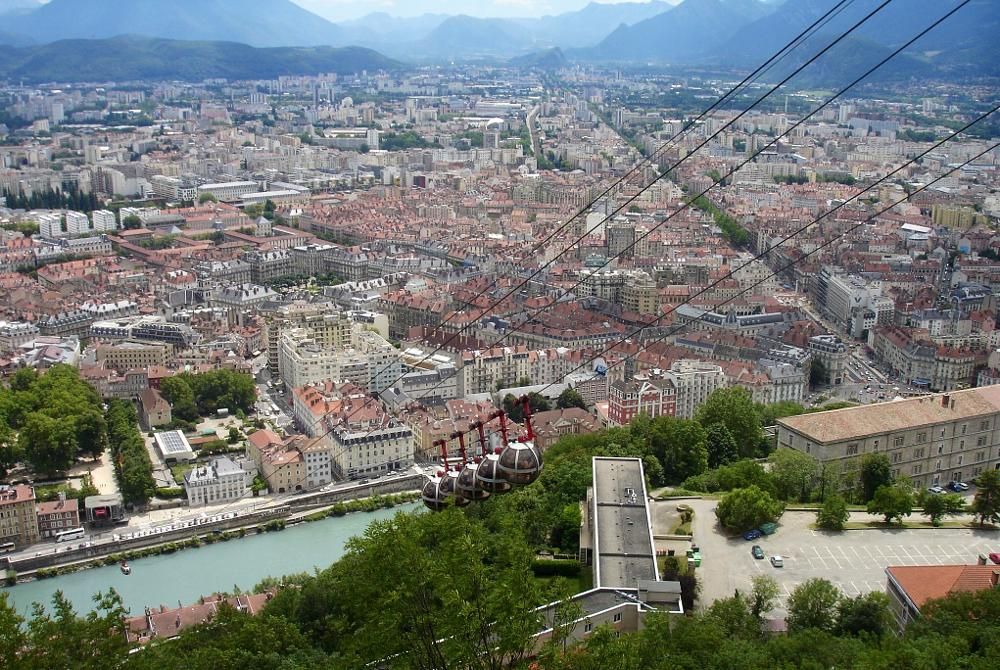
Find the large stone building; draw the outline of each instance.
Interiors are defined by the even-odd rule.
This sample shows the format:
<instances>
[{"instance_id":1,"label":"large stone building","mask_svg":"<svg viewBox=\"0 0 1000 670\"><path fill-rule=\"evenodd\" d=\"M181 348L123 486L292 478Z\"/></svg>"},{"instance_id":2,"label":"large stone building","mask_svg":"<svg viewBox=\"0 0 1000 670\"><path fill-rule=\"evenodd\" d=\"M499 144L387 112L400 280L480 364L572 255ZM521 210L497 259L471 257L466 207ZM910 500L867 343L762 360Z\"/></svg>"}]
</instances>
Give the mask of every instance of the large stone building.
<instances>
[{"instance_id":1,"label":"large stone building","mask_svg":"<svg viewBox=\"0 0 1000 670\"><path fill-rule=\"evenodd\" d=\"M909 477L918 489L954 481L971 480L987 469L1000 469L1000 387L992 386L890 402L785 418L778 421L777 440L779 448L792 448L808 454L825 464L834 463L844 472L856 470L862 457L869 453L882 453L890 460L894 477Z\"/></svg>"},{"instance_id":2,"label":"large stone building","mask_svg":"<svg viewBox=\"0 0 1000 670\"><path fill-rule=\"evenodd\" d=\"M10 542L14 542L16 547L20 547L33 544L39 541L39 531L34 490L30 486L20 484L12 486L0 485L0 545Z\"/></svg>"},{"instance_id":3,"label":"large stone building","mask_svg":"<svg viewBox=\"0 0 1000 670\"><path fill-rule=\"evenodd\" d=\"M184 474L184 486L190 506L225 503L240 499L247 493L250 475L228 458L223 456L214 459L209 463L197 466Z\"/></svg>"},{"instance_id":4,"label":"large stone building","mask_svg":"<svg viewBox=\"0 0 1000 670\"><path fill-rule=\"evenodd\" d=\"M650 418L662 416L674 416L676 412L676 389L673 382L658 373L640 374L630 381L617 381L612 384L609 393L608 416L609 424L615 426L627 425L637 416L642 414Z\"/></svg>"}]
</instances>

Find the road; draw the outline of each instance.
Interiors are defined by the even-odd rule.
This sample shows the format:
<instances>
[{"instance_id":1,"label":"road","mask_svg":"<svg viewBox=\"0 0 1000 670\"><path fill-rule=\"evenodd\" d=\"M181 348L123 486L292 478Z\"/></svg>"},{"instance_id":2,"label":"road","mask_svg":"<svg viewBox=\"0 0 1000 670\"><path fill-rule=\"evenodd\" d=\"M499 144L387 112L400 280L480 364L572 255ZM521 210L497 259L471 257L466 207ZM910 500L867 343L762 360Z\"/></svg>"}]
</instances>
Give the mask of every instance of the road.
<instances>
[{"instance_id":1,"label":"road","mask_svg":"<svg viewBox=\"0 0 1000 670\"><path fill-rule=\"evenodd\" d=\"M540 146L538 140L537 133L535 129L535 121L540 110L540 106L536 106L528 112L526 119L526 124L528 128L531 142L533 155L536 157L540 156Z\"/></svg>"}]
</instances>

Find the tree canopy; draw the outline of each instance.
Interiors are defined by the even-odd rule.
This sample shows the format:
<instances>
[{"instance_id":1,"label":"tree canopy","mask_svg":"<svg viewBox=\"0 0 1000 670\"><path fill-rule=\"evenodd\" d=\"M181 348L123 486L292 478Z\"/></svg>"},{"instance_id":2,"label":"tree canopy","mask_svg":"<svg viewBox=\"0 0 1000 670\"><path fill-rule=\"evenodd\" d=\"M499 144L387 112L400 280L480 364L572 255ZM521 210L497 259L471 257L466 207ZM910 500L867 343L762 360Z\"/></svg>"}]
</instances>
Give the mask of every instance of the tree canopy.
<instances>
[{"instance_id":1,"label":"tree canopy","mask_svg":"<svg viewBox=\"0 0 1000 670\"><path fill-rule=\"evenodd\" d=\"M738 452L741 457L751 457L757 455L763 439L763 433L757 412L749 391L742 387L734 386L715 390L698 409L695 417L700 424L706 428L714 424L722 424L727 428L736 442Z\"/></svg>"},{"instance_id":2,"label":"tree canopy","mask_svg":"<svg viewBox=\"0 0 1000 670\"><path fill-rule=\"evenodd\" d=\"M101 399L95 390L81 378L76 368L66 365L55 365L42 375L29 368L21 369L11 378L10 387L0 387L0 441L13 446L13 432L17 430L16 451L5 456L0 468L8 468L21 458L25 459L36 473L50 475L67 470L80 457L97 458L105 451L108 442L107 428L101 412Z\"/></svg>"}]
</instances>

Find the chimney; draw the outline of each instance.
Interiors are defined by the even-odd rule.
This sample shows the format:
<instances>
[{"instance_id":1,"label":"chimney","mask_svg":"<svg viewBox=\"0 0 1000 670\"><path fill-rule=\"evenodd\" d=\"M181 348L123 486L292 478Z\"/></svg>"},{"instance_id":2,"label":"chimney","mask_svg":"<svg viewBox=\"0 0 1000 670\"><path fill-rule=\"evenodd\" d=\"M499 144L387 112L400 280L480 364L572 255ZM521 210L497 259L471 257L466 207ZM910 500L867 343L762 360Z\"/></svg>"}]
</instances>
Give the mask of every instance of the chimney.
<instances>
[{"instance_id":1,"label":"chimney","mask_svg":"<svg viewBox=\"0 0 1000 670\"><path fill-rule=\"evenodd\" d=\"M945 408L948 408L949 404L949 395L944 393L941 397L941 406Z\"/></svg>"}]
</instances>

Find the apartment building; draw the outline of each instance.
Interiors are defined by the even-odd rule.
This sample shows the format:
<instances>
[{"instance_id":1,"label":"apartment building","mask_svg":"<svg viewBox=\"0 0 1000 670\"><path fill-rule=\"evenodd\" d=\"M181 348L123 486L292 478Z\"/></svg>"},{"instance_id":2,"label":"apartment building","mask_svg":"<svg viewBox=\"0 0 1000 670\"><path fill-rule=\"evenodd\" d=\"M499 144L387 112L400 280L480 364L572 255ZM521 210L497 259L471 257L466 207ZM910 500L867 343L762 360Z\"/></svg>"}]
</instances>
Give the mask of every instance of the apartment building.
<instances>
[{"instance_id":1,"label":"apartment building","mask_svg":"<svg viewBox=\"0 0 1000 670\"><path fill-rule=\"evenodd\" d=\"M282 277L294 274L294 265L288 249L279 249L266 251L257 250L246 252L243 256L243 260L250 265L250 281L255 284L262 285Z\"/></svg>"},{"instance_id":2,"label":"apartment building","mask_svg":"<svg viewBox=\"0 0 1000 670\"><path fill-rule=\"evenodd\" d=\"M631 381L617 381L611 384L608 401L608 414L609 424L613 426L628 425L632 419L641 414L651 418L662 416L676 416L677 391L672 381L664 376L661 371L655 370L647 373L636 375Z\"/></svg>"},{"instance_id":3,"label":"apartment building","mask_svg":"<svg viewBox=\"0 0 1000 670\"><path fill-rule=\"evenodd\" d=\"M208 194L214 197L221 202L235 202L240 200L245 196L257 192L259 189L257 182L247 181L238 181L236 182L213 183L201 185L197 189L197 193L199 197L204 194Z\"/></svg>"},{"instance_id":4,"label":"apartment building","mask_svg":"<svg viewBox=\"0 0 1000 670\"><path fill-rule=\"evenodd\" d=\"M184 488L191 506L225 503L240 499L247 493L250 480L249 473L242 469L227 456L216 458L204 465L197 466L184 474Z\"/></svg>"},{"instance_id":5,"label":"apartment building","mask_svg":"<svg viewBox=\"0 0 1000 670\"><path fill-rule=\"evenodd\" d=\"M894 477L909 477L918 489L954 481L971 480L987 469L1000 469L1000 387L992 386L781 419L778 423L777 440L779 448L792 448L811 455L822 463L835 463L844 471L854 470L862 456L868 453L883 453L890 460Z\"/></svg>"},{"instance_id":6,"label":"apartment building","mask_svg":"<svg viewBox=\"0 0 1000 670\"><path fill-rule=\"evenodd\" d=\"M39 330L34 324L26 322L12 322L0 320L0 352L10 352L14 351L23 345L33 341L39 336Z\"/></svg>"},{"instance_id":7,"label":"apartment building","mask_svg":"<svg viewBox=\"0 0 1000 670\"><path fill-rule=\"evenodd\" d=\"M381 473L408 468L414 461L414 434L410 426L398 421L385 410L379 401L371 397L355 384L339 384L327 382L293 389L293 413L298 424L307 434L319 438L303 451L306 468L306 477L318 485L330 481L333 477L355 479Z\"/></svg>"},{"instance_id":8,"label":"apartment building","mask_svg":"<svg viewBox=\"0 0 1000 670\"><path fill-rule=\"evenodd\" d=\"M721 366L696 360L686 360L675 361L669 370L665 372L665 377L671 381L676 391L675 415L681 418L693 418L698 407L717 389L725 387L727 383L725 374Z\"/></svg>"},{"instance_id":9,"label":"apartment building","mask_svg":"<svg viewBox=\"0 0 1000 670\"><path fill-rule=\"evenodd\" d=\"M270 491L278 494L301 490L306 488L305 462L301 452L295 447L295 440L284 440L271 430L265 429L256 431L248 436L247 445L248 456L255 462L261 477L265 480Z\"/></svg>"},{"instance_id":10,"label":"apartment building","mask_svg":"<svg viewBox=\"0 0 1000 670\"><path fill-rule=\"evenodd\" d=\"M94 231L105 232L116 230L118 226L115 213L107 210L96 210L91 213Z\"/></svg>"},{"instance_id":11,"label":"apartment building","mask_svg":"<svg viewBox=\"0 0 1000 670\"><path fill-rule=\"evenodd\" d=\"M377 333L357 330L353 331L350 345L331 349L326 347L314 337L309 328L293 328L281 334L278 355L278 370L288 389L326 380L351 381L370 392L381 392L402 375L402 363L396 350Z\"/></svg>"},{"instance_id":12,"label":"apartment building","mask_svg":"<svg viewBox=\"0 0 1000 670\"><path fill-rule=\"evenodd\" d=\"M837 268L825 267L817 276L815 294L817 305L828 315L840 323L852 337L861 337L877 325L887 325L892 323L896 306L889 297L882 294L881 282L867 282L860 277L843 274Z\"/></svg>"},{"instance_id":13,"label":"apartment building","mask_svg":"<svg viewBox=\"0 0 1000 670\"><path fill-rule=\"evenodd\" d=\"M988 357L985 350L944 346L916 336L914 332L891 326L875 328L869 335L869 345L886 364L907 383L937 391L950 391L969 387L974 381L977 369L987 364Z\"/></svg>"},{"instance_id":14,"label":"apartment building","mask_svg":"<svg viewBox=\"0 0 1000 670\"><path fill-rule=\"evenodd\" d=\"M38 542L40 535L36 510L36 502L33 488L26 485L0 485L0 544L14 542L17 547L27 546Z\"/></svg>"},{"instance_id":15,"label":"apartment building","mask_svg":"<svg viewBox=\"0 0 1000 670\"><path fill-rule=\"evenodd\" d=\"M61 492L59 498L54 501L38 503L36 510L39 535L42 539L54 537L58 532L78 528L81 524L78 499L73 498L66 499L65 494Z\"/></svg>"},{"instance_id":16,"label":"apartment building","mask_svg":"<svg viewBox=\"0 0 1000 670\"><path fill-rule=\"evenodd\" d=\"M808 350L815 360L819 360L824 366L828 373L830 383L836 385L843 383L844 378L850 353L847 347L836 335L824 334L811 337L808 342Z\"/></svg>"},{"instance_id":17,"label":"apartment building","mask_svg":"<svg viewBox=\"0 0 1000 670\"><path fill-rule=\"evenodd\" d=\"M167 345L161 344L148 344L133 342L125 342L118 344L100 344L96 350L96 360L107 368L123 371L134 369L144 369L151 366L165 366L169 356L171 348Z\"/></svg>"},{"instance_id":18,"label":"apartment building","mask_svg":"<svg viewBox=\"0 0 1000 670\"><path fill-rule=\"evenodd\" d=\"M170 200L179 201L194 201L198 195L198 189L194 184L186 180L175 177L163 175L154 175L148 179L156 196Z\"/></svg>"},{"instance_id":19,"label":"apartment building","mask_svg":"<svg viewBox=\"0 0 1000 670\"><path fill-rule=\"evenodd\" d=\"M267 344L268 362L271 373L282 377L280 354L280 340L282 333L298 328L309 329L313 340L325 348L330 349L350 346L352 327L350 320L332 305L327 303L315 303L295 302L290 304L279 306L265 322L265 336Z\"/></svg>"}]
</instances>

